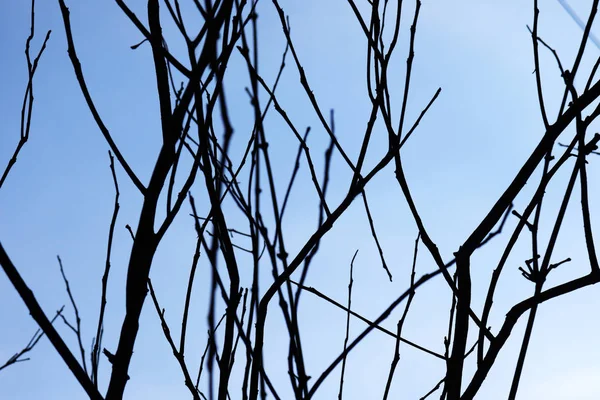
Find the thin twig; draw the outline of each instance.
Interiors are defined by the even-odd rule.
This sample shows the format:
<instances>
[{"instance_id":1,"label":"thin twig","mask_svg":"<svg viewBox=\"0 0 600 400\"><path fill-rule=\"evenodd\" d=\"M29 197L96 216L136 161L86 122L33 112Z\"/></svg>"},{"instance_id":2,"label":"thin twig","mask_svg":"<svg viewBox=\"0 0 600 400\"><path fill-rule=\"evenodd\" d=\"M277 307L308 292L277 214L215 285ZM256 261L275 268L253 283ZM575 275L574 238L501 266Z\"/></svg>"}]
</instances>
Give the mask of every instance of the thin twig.
<instances>
[{"instance_id":1,"label":"thin twig","mask_svg":"<svg viewBox=\"0 0 600 400\"><path fill-rule=\"evenodd\" d=\"M350 327L351 305L352 294L353 278L353 272L354 262L358 252L358 250L356 250L352 258L350 265L350 275L348 287L347 316L346 320L345 335L344 344L343 346L345 351L347 347L349 336ZM343 399L343 395L344 377L346 365L346 357L344 357L342 361L342 365L341 369L339 390L338 395L338 399L341 400Z\"/></svg>"},{"instance_id":2,"label":"thin twig","mask_svg":"<svg viewBox=\"0 0 600 400\"><path fill-rule=\"evenodd\" d=\"M34 334L25 347L16 353L12 356L2 365L0 365L0 371L3 369L20 362L24 362L30 360L30 358L21 358L26 354L32 350L43 336L44 336L44 332L39 328ZM50 323L54 323L54 322L62 312L64 309L63 305L57 312L54 317L50 321Z\"/></svg>"},{"instance_id":3,"label":"thin twig","mask_svg":"<svg viewBox=\"0 0 600 400\"><path fill-rule=\"evenodd\" d=\"M110 168L115 188L115 198L113 212L109 228L106 259L105 262L105 267L102 279L101 299L96 334L93 344L91 358L91 364L92 370L91 377L94 384L98 386L98 372L100 361L100 350L102 347L102 341L104 321L104 317L107 300L106 296L107 294L108 281L111 265L111 257L115 226L120 207L119 200L120 193L114 165L114 157L109 150ZM130 227L129 229L133 239L133 234Z\"/></svg>"},{"instance_id":4,"label":"thin twig","mask_svg":"<svg viewBox=\"0 0 600 400\"><path fill-rule=\"evenodd\" d=\"M0 265L26 305L31 315L38 325L46 335L76 379L92 400L102 400L103 396L98 391L84 370L78 362L43 311L31 290L24 281L17 269L8 256L0 242Z\"/></svg>"},{"instance_id":5,"label":"thin twig","mask_svg":"<svg viewBox=\"0 0 600 400\"><path fill-rule=\"evenodd\" d=\"M38 66L39 61L46 47L46 45L50 37L51 31L47 32L41 47L38 53L31 63L30 45L35 35L35 0L32 0L31 4L30 25L30 33L26 41L25 52L28 70L28 79L21 110L20 135L20 139L12 156L2 174L0 178L0 188L2 187L10 171L16 162L22 148L28 140L30 131L34 99L33 92L33 79Z\"/></svg>"},{"instance_id":6,"label":"thin twig","mask_svg":"<svg viewBox=\"0 0 600 400\"><path fill-rule=\"evenodd\" d=\"M61 275L65 284L67 293L71 302L75 316L76 320L76 326L74 327L68 323L63 314L60 315L64 322L73 330L77 337L83 368L86 374L88 373L86 360L85 353L82 342L81 333L81 321L78 308L74 299L70 286L69 282L65 274L60 256L57 255L57 259L59 264Z\"/></svg>"}]
</instances>

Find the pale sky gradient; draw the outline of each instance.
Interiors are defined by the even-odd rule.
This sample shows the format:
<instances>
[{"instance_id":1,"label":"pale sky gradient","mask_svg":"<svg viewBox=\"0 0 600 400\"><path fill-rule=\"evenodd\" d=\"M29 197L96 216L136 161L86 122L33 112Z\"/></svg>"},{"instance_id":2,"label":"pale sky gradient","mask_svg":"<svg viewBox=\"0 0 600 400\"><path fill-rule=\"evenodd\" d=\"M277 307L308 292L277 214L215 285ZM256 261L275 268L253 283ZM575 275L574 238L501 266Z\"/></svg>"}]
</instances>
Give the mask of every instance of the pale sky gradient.
<instances>
[{"instance_id":1,"label":"pale sky gradient","mask_svg":"<svg viewBox=\"0 0 600 400\"><path fill-rule=\"evenodd\" d=\"M439 86L443 92L402 152L407 178L423 221L447 261L502 193L542 135L543 126L538 107L530 36L525 26L532 23L532 4L522 1L424 0L417 32L416 53L407 119L410 126ZM60 253L82 315L87 351L95 331L100 289L114 195L106 144L86 107L67 56L64 29L57 2L37 1L35 52L48 28L53 33L35 79L35 101L31 136L0 194L0 240L49 316L64 304L72 317L56 259ZM149 46L130 50L142 37L113 2L81 2L67 1L80 60L95 103L120 148L143 182L149 178L160 140L157 100ZM368 186L368 197L378 233L395 281L390 283L380 264L361 201L356 202L325 237L307 282L342 303L346 302L349 262L357 248L353 308L373 320L408 284L416 228L393 176L393 168L387 168ZM366 43L346 1L281 1L290 18L292 36L321 109L335 108L337 136L355 159L370 111L365 82ZM600 302L600 288L592 287L542 305L539 312L519 391L519 399L600 399L600 349L596 344L600 326L595 318ZM4 167L18 141L20 106L27 78L23 48L29 31L29 1L6 3L0 16L0 167ZM176 399L189 397L152 305L147 300L126 391L126 399ZM0 372L0 399L80 399L85 395L47 340L43 339L31 354L32 360ZM196 237L185 208L159 247L151 275L163 307L176 333ZM124 280L131 241L124 224L136 225L141 198L121 169L117 169L122 201L114 244L104 347L115 349L124 309ZM309 375L316 376L342 351L346 314L307 293L303 294L301 314ZM351 353L346 371L346 400L381 398L394 348L394 340L376 331ZM441 278L419 289L404 329L405 337L442 353L451 293ZM5 275L0 273L0 363L24 346L37 327ZM404 346L391 397L417 400L444 375L444 362ZM319 172L327 140L298 83L298 74L289 58L277 97L299 128L314 127L309 142ZM291 255L304 243L316 226L317 199L304 165L288 211L286 244ZM565 65L571 66L582 31L555 0L541 2L540 35L559 52ZM570 257L574 260L551 275L548 287L587 272L576 194L555 253L556 259ZM238 162L249 133L248 120L252 115L244 89L248 82L240 54L234 54L229 71L228 97L237 134L231 157ZM516 270L529 255L529 236L525 237L507 266L489 323L498 330L509 307L534 291ZM269 83L275 76L285 43L272 3L264 0L258 8L262 59L259 69ZM269 314L265 366L283 397L290 396L285 357L275 357L288 346L275 300ZM524 327L523 317L479 394L480 399L506 399ZM272 148L282 198L298 144L274 111L265 124ZM186 360L197 363L205 343L208 270L206 261L197 280L192 329L199 333L189 340ZM508 233L477 254L473 262L474 310L481 310L491 272L507 239ZM564 87L552 57L542 50L543 75L550 116L555 114ZM390 83L400 101L404 80L406 35L412 14L407 7L403 34ZM329 200L333 204L345 194L349 173L340 156L334 156ZM549 188L546 210L556 209L567 175ZM314 399L336 399L339 368ZM388 134L380 127L374 139L372 162L385 151ZM418 276L436 268L423 245L419 249ZM538 172L514 205L521 212L537 182ZM587 71L600 51L591 45L582 68ZM75 351L75 337L59 322L59 330ZM394 331L402 305L383 325ZM248 224L236 213L231 227L245 231ZM111 370L104 359L100 371L103 389ZM583 20L590 2L572 2ZM589 182L598 181L598 163L589 164ZM145 20L144 2L130 2L133 9ZM600 192L592 183L589 203L598 204ZM356 336L366 325L352 319L351 331ZM547 218L541 242L545 245L550 222ZM182 52L176 41L168 44L174 53ZM203 205L200 186L192 191ZM511 218L505 232L510 232L517 220ZM249 274L242 273L244 287L249 285Z\"/></svg>"}]
</instances>

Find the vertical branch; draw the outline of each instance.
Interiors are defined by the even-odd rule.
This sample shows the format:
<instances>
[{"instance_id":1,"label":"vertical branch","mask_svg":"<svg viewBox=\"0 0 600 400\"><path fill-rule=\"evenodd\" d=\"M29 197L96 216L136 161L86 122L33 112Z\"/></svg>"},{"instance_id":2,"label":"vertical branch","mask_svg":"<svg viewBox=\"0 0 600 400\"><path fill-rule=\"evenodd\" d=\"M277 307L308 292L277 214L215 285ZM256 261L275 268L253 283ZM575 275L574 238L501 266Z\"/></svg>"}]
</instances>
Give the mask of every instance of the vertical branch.
<instances>
[{"instance_id":1,"label":"vertical branch","mask_svg":"<svg viewBox=\"0 0 600 400\"><path fill-rule=\"evenodd\" d=\"M102 277L101 302L95 338L93 344L91 358L91 377L93 382L97 388L98 382L98 372L100 361L100 350L102 346L102 342L104 319L105 310L107 301L106 297L107 293L108 279L111 266L111 260L112 246L114 235L114 230L119 210L120 209L119 200L120 193L114 165L114 157L109 150L110 164L110 168L115 188L115 196L114 207L109 229L108 237L107 250L104 273Z\"/></svg>"},{"instance_id":2,"label":"vertical branch","mask_svg":"<svg viewBox=\"0 0 600 400\"><path fill-rule=\"evenodd\" d=\"M30 46L35 34L35 0L32 0L31 7L30 33L26 41L25 52L28 70L28 79L25 92L21 110L20 139L14 152L0 178L0 188L2 187L10 171L16 162L19 154L22 148L28 140L30 131L33 105L34 100L33 91L33 81L34 75L37 69L38 63L46 47L46 45L50 37L51 32L49 29L38 53L31 62Z\"/></svg>"},{"instance_id":3,"label":"vertical branch","mask_svg":"<svg viewBox=\"0 0 600 400\"><path fill-rule=\"evenodd\" d=\"M115 156L138 190L144 195L146 189L124 158L113 139L111 134L101 118L89 92L83 73L81 65L76 52L72 32L70 20L70 14L69 10L65 4L64 0L58 0L65 28L66 37L67 37L68 52L78 83L83 94L89 109L92 114L96 124L102 133L106 141L109 145Z\"/></svg>"},{"instance_id":4,"label":"vertical branch","mask_svg":"<svg viewBox=\"0 0 600 400\"><path fill-rule=\"evenodd\" d=\"M534 306L530 311L518 359L509 394L509 400L515 399L524 364L525 358L532 332L538 306ZM537 273L540 271L539 263L538 244L539 221L541 214L543 196L537 205L533 223L529 226L531 231L532 241L532 250L531 259L533 266L533 271ZM550 162L553 158L550 152L545 158L544 169L542 175L542 181L547 177ZM535 295L540 295L544 281L541 277L535 282Z\"/></svg>"},{"instance_id":5,"label":"vertical branch","mask_svg":"<svg viewBox=\"0 0 600 400\"><path fill-rule=\"evenodd\" d=\"M70 286L69 282L65 274L60 256L57 255L57 259L59 264L61 275L65 284L66 290L72 306L75 316L76 322L75 326L69 324L65 318L63 314L60 315L63 320L73 331L76 335L78 342L80 353L84 371L86 375L88 374L84 348L83 347L81 335L81 320L78 308L74 299Z\"/></svg>"},{"instance_id":6,"label":"vertical branch","mask_svg":"<svg viewBox=\"0 0 600 400\"><path fill-rule=\"evenodd\" d=\"M450 354L450 346L453 340L453 336L454 332L453 329L455 322L456 311L457 301L457 296L452 294L450 310L449 313L447 334L444 338L444 355L446 363L446 367L447 371L449 370ZM447 375L442 380L444 383L444 385L440 399L443 400L446 398L448 390L447 385ZM453 276L453 281L456 282L458 272L456 270Z\"/></svg>"},{"instance_id":7,"label":"vertical branch","mask_svg":"<svg viewBox=\"0 0 600 400\"><path fill-rule=\"evenodd\" d=\"M454 335L452 350L450 357L447 363L447 370L445 382L445 389L448 396L448 400L456 400L460 399L462 378L463 374L464 358L469 326L469 310L471 302L471 285L470 262L470 255L464 255L462 247L455 253L457 268L457 279L458 287Z\"/></svg>"},{"instance_id":8,"label":"vertical branch","mask_svg":"<svg viewBox=\"0 0 600 400\"><path fill-rule=\"evenodd\" d=\"M416 292L412 290L409 295L403 314L397 324L397 332L394 355L392 360L384 393L383 399L387 400L391 386L395 370L400 359L400 345L403 326L412 302ZM413 287L415 282L415 273L419 240L420 238L420 232L415 241L415 245L413 255L413 260L410 278L411 287Z\"/></svg>"},{"instance_id":9,"label":"vertical branch","mask_svg":"<svg viewBox=\"0 0 600 400\"><path fill-rule=\"evenodd\" d=\"M535 71L536 85L540 110L545 128L548 129L550 125L547 117L545 105L542 88L540 66L539 60L538 39L538 25L539 11L538 4L537 0L534 0L534 12L533 29L531 32L532 40Z\"/></svg>"},{"instance_id":10,"label":"vertical branch","mask_svg":"<svg viewBox=\"0 0 600 400\"><path fill-rule=\"evenodd\" d=\"M84 370L78 362L41 308L34 295L22 278L17 269L12 262L0 242L0 265L26 305L31 315L38 325L46 335L69 369L90 398L93 400L101 400L103 398L89 378Z\"/></svg>"},{"instance_id":11,"label":"vertical branch","mask_svg":"<svg viewBox=\"0 0 600 400\"><path fill-rule=\"evenodd\" d=\"M416 5L414 15L413 23L410 29L411 34L410 39L409 52L407 60L407 66L405 78L405 84L401 112L400 119L398 127L398 141L400 141L404 124L405 114L408 101L408 97L410 85L411 77L412 67L414 56L414 47L417 23L419 15L419 11L421 6L421 0L416 0Z\"/></svg>"},{"instance_id":12,"label":"vertical branch","mask_svg":"<svg viewBox=\"0 0 600 400\"><path fill-rule=\"evenodd\" d=\"M187 324L194 280L197 267L200 257L200 249L202 241L202 232L199 233L197 240L193 258L188 281L186 293L183 313L182 320L182 324L179 349L182 354L185 354L185 345L187 329ZM195 223L197 226L197 221L195 218ZM191 200L191 194L190 196L190 202Z\"/></svg>"},{"instance_id":13,"label":"vertical branch","mask_svg":"<svg viewBox=\"0 0 600 400\"><path fill-rule=\"evenodd\" d=\"M344 353L347 349L347 347L349 336L350 324L352 291L353 281L353 265L358 252L358 250L356 250L351 261L350 266L350 275L348 287L347 315L346 322L345 334L344 345ZM347 354L345 355L342 361L342 365L341 369L339 390L338 395L338 399L342 400L343 396L344 375L345 373Z\"/></svg>"},{"instance_id":14,"label":"vertical branch","mask_svg":"<svg viewBox=\"0 0 600 400\"><path fill-rule=\"evenodd\" d=\"M493 300L500 276L507 261L524 227L531 225L527 221L529 217L543 197L547 187L551 179L570 157L571 152L577 142L576 137L563 153L561 157L557 160L552 168L547 174L543 176L534 194L522 215L515 211L511 213L518 217L519 221L509 239L496 268L492 274L482 313L482 327L486 327L493 303ZM480 327L477 356L478 364L482 362L484 355L484 342L483 340L484 330Z\"/></svg>"}]
</instances>

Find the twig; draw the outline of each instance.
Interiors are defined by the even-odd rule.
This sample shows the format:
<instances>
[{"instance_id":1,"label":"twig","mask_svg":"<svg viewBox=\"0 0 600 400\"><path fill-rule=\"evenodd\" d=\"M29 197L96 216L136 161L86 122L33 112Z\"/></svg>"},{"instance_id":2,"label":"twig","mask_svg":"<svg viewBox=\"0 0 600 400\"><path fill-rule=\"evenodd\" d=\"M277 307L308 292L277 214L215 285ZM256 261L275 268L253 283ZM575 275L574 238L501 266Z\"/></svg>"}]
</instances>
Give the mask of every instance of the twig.
<instances>
[{"instance_id":1,"label":"twig","mask_svg":"<svg viewBox=\"0 0 600 400\"><path fill-rule=\"evenodd\" d=\"M44 335L44 332L39 328L34 334L25 347L16 353L12 356L2 365L0 365L0 371L3 369L8 367L19 362L24 362L30 360L30 358L20 358L24 355L31 351L39 341ZM62 312L64 309L63 305L57 312L55 316L49 321L53 324L56 319Z\"/></svg>"},{"instance_id":2,"label":"twig","mask_svg":"<svg viewBox=\"0 0 600 400\"><path fill-rule=\"evenodd\" d=\"M386 272L391 283L392 281L392 275L388 267L384 257L383 250L378 239L374 225L373 219L369 208L366 196L366 193L363 189L362 194L363 202L368 220L371 232L379 253L383 268Z\"/></svg>"},{"instance_id":3,"label":"twig","mask_svg":"<svg viewBox=\"0 0 600 400\"><path fill-rule=\"evenodd\" d=\"M100 400L104 398L98 391L84 370L78 362L41 308L34 295L22 278L17 269L12 262L0 242L0 265L26 305L31 315L38 325L46 335L67 366L73 374L87 394L93 400Z\"/></svg>"},{"instance_id":4,"label":"twig","mask_svg":"<svg viewBox=\"0 0 600 400\"><path fill-rule=\"evenodd\" d=\"M358 250L356 250L352 258L350 265L350 275L348 287L347 316L346 321L345 336L344 343L343 347L345 352L347 347L349 336L350 324L352 291L353 281L353 265L358 252ZM346 363L346 357L344 357L342 361L342 365L341 369L339 390L338 395L338 399L342 400L343 396L343 392L344 378Z\"/></svg>"},{"instance_id":5,"label":"twig","mask_svg":"<svg viewBox=\"0 0 600 400\"><path fill-rule=\"evenodd\" d=\"M57 259L59 264L61 275L65 284L67 293L73 308L76 320L76 325L74 327L68 323L63 314L60 315L64 322L73 330L77 337L82 362L84 371L87 376L87 365L85 356L85 352L83 347L81 335L81 320L79 314L78 308L74 299L72 292L70 288L69 282L65 274L60 256L57 255Z\"/></svg>"},{"instance_id":6,"label":"twig","mask_svg":"<svg viewBox=\"0 0 600 400\"><path fill-rule=\"evenodd\" d=\"M384 400L388 398L395 370L400 359L400 338L402 334L402 330L411 305L416 292L412 291L409 296L403 313L397 325L397 337L395 345L395 349L389 372L383 397ZM411 286L414 286L417 257L420 234L418 234L415 243L410 280Z\"/></svg>"},{"instance_id":7,"label":"twig","mask_svg":"<svg viewBox=\"0 0 600 400\"><path fill-rule=\"evenodd\" d=\"M96 123L117 159L126 172L129 177L141 193L145 195L146 189L124 158L113 139L108 129L105 125L96 108L86 83L80 63L75 48L71 27L69 10L65 4L64 0L59 0L62 15L65 28L68 46L68 53L79 84L87 104L93 116Z\"/></svg>"},{"instance_id":8,"label":"twig","mask_svg":"<svg viewBox=\"0 0 600 400\"><path fill-rule=\"evenodd\" d=\"M98 372L100 361L100 350L102 347L102 342L104 319L104 315L107 301L106 297L107 291L108 279L111 266L111 260L112 246L114 235L114 231L118 214L120 208L119 199L120 194L114 164L114 157L109 150L110 168L115 188L115 198L112 218L109 227L107 250L104 273L102 279L102 287L101 300L95 339L94 339L91 357L91 362L92 372L91 377L93 382L97 387L98 381ZM133 233L129 227L129 230L133 237Z\"/></svg>"},{"instance_id":9,"label":"twig","mask_svg":"<svg viewBox=\"0 0 600 400\"><path fill-rule=\"evenodd\" d=\"M30 33L26 41L25 52L28 70L28 79L23 101L21 111L20 135L20 139L12 156L2 174L0 178L0 188L2 187L10 171L16 162L19 154L22 148L28 140L30 131L33 105L34 100L33 91L33 79L38 66L39 61L46 47L46 45L50 37L51 32L49 29L46 35L41 47L38 53L31 63L30 46L35 34L35 0L32 0L31 7Z\"/></svg>"},{"instance_id":10,"label":"twig","mask_svg":"<svg viewBox=\"0 0 600 400\"><path fill-rule=\"evenodd\" d=\"M165 310L160 308L155 292L150 279L148 281L148 285L153 302L157 313L160 319L164 335L172 350L174 356L178 362L184 376L186 386L195 400L199 400L200 396L192 381L182 353L177 348L170 333L169 327L164 316Z\"/></svg>"}]
</instances>

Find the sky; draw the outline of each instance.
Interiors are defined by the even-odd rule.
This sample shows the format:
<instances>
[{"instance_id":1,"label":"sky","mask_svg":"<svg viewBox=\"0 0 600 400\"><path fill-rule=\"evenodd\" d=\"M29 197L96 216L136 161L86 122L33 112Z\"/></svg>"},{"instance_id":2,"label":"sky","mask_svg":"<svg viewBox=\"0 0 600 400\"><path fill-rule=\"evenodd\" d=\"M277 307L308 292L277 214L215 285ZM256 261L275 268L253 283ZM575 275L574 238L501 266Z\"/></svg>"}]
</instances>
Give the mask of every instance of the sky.
<instances>
[{"instance_id":1,"label":"sky","mask_svg":"<svg viewBox=\"0 0 600 400\"><path fill-rule=\"evenodd\" d=\"M427 229L447 261L494 204L544 133L537 100L530 36L526 27L532 23L533 5L522 1L423 1L418 29L407 121L411 125L439 86L443 92L402 152L407 179ZM34 82L35 99L31 135L0 194L0 241L49 316L65 304L67 317L73 318L56 259L60 254L81 314L86 351L90 346L95 330L108 230L115 194L109 168L108 147L85 105L67 55L64 29L57 2L37 2L35 52L48 28L53 32ZM142 37L113 2L69 2L71 21L80 60L95 103L125 157L144 183L148 180L160 143L160 122L149 46L130 49ZM373 319L408 286L416 228L390 167L386 168L368 187L367 194L381 244L395 280L390 282L380 262L360 200L355 202L324 239L306 283L345 304L350 262L355 251L353 309ZM347 2L307 0L280 2L290 19L293 39L312 88L323 110L334 109L337 137L356 159L370 110L365 81L366 42ZM599 288L591 287L544 304L540 309L517 398L588 399L600 397L598 336L600 327L594 316L600 302ZM5 165L18 141L20 108L27 77L24 46L29 30L29 2L9 2L0 14L0 168ZM158 316L147 300L125 396L127 399L189 398L179 370L162 333ZM0 372L0 399L49 399L84 398L84 394L48 341L43 339L31 353L31 360ZM158 249L151 276L167 318L177 327L196 237L187 209L182 211ZM115 349L124 310L124 280L131 241L125 225L136 225L142 198L118 167L121 209L115 235L104 347ZM302 296L301 317L309 374L316 377L341 352L346 314L307 293ZM395 344L393 339L375 331L348 356L345 399L381 398ZM405 326L405 337L442 353L451 296L447 285L439 278L418 290ZM24 346L37 327L5 275L0 273L0 363ZM418 400L444 375L444 362L404 346L391 396ZM314 128L308 141L319 172L328 141L299 85L298 73L289 59L277 97L297 126ZM304 164L286 216L286 244L293 255L316 228L318 202ZM540 2L540 35L558 51L566 65L572 64L582 31L557 1ZM549 277L548 287L587 273L587 266L577 206L570 207L555 257L574 259ZM247 123L253 114L243 87L248 84L240 54L233 54L227 89L236 135L231 158L239 161L250 130ZM489 323L498 330L511 305L531 295L532 287L517 271L528 254L528 237L509 261ZM272 83L278 68L285 41L271 1L259 3L260 72ZM270 376L285 399L289 384L285 357L287 342L275 301L269 314L265 361ZM506 399L525 324L521 320L481 390L479 399ZM273 111L266 123L281 195L292 169L298 143ZM505 234L477 254L473 261L474 309L480 311L493 268L517 219L509 218ZM187 361L197 364L205 344L208 271L205 259L196 284ZM564 88L551 54L541 51L542 77L550 115L555 115ZM403 88L408 27L413 14L407 10L390 84L399 100ZM329 198L332 205L344 196L350 175L340 156L334 156ZM567 176L564 172L548 190L546 209L556 210ZM339 368L317 393L315 400L337 397ZM377 126L370 166L385 150L387 136L382 126ZM424 246L420 246L417 276L436 269ZM539 177L539 170L514 206L522 211ZM591 44L581 69L588 71L600 52ZM393 331L403 309L401 305L383 325ZM76 339L61 322L56 326L74 350ZM574 10L585 20L590 2L573 2ZM231 226L244 231L248 223L232 211ZM142 20L146 19L143 2L129 2ZM99 372L105 388L110 371L105 359ZM589 181L594 182L598 173L597 163L589 163ZM351 336L360 333L365 325L352 319ZM176 54L185 54L175 38L168 46ZM592 214L600 192L591 184ZM548 237L552 214L548 212L542 237ZM205 209L200 185L192 191ZM174 29L165 23L167 35Z\"/></svg>"}]
</instances>

